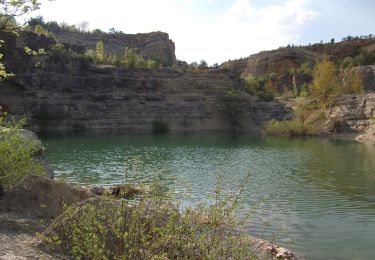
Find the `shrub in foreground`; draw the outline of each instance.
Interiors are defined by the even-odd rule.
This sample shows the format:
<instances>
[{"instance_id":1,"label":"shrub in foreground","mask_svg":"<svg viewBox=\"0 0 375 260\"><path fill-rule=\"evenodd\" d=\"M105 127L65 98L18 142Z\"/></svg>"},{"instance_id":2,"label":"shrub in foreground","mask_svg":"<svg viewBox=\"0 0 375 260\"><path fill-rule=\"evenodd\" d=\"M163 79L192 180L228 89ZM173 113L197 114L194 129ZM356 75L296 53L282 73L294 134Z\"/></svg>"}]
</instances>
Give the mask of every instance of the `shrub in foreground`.
<instances>
[{"instance_id":1,"label":"shrub in foreground","mask_svg":"<svg viewBox=\"0 0 375 260\"><path fill-rule=\"evenodd\" d=\"M41 174L43 170L41 163L33 158L33 155L39 150L37 141L26 137L19 131L23 122L17 123L15 121L7 122L2 118L0 118L0 187L6 190L12 188L25 178L28 174Z\"/></svg>"},{"instance_id":2,"label":"shrub in foreground","mask_svg":"<svg viewBox=\"0 0 375 260\"><path fill-rule=\"evenodd\" d=\"M254 259L256 255L256 250L251 240L247 237L242 229L242 223L236 219L235 212L237 197L232 197L218 201L210 206L201 206L196 209L188 208L181 213L170 202L171 200L152 191L150 195L142 196L138 201L134 201L101 197L92 199L74 206L69 207L63 214L56 219L42 235L42 239L47 247L52 246L52 250L60 250L64 253L77 259L84 257L91 259Z\"/></svg>"}]
</instances>

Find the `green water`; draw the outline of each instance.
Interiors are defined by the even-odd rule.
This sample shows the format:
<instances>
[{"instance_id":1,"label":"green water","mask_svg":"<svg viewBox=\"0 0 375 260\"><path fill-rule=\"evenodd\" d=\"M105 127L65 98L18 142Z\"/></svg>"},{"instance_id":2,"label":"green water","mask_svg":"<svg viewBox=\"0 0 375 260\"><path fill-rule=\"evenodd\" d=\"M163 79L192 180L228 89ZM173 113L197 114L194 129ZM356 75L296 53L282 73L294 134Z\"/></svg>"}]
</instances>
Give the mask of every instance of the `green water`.
<instances>
[{"instance_id":1,"label":"green water","mask_svg":"<svg viewBox=\"0 0 375 260\"><path fill-rule=\"evenodd\" d=\"M47 147L47 155L59 179L75 183L108 185L123 182L126 162L132 161L133 171L127 170L128 179L134 181L147 181L157 179L176 190L178 194L190 193L183 199L183 205L196 205L199 201L206 200L214 187L219 175L224 182L223 190L232 191L249 171L251 176L244 193L240 211L244 212L256 208L247 226L250 233L261 235L269 239L275 233L279 235L278 242L293 249L308 259L374 259L375 251L375 147L351 142L320 139L285 139L244 136L234 137L222 135L156 136L133 135L121 137L87 137L47 138L43 140ZM267 229L267 223L271 223Z\"/></svg>"}]
</instances>

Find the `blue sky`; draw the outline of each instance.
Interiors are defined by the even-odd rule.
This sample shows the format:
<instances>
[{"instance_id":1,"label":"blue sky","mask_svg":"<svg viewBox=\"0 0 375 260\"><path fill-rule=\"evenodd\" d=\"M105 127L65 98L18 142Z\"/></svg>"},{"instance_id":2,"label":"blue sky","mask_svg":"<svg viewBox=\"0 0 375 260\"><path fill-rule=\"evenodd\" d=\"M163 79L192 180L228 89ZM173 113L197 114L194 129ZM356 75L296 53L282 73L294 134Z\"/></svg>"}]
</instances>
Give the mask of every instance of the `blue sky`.
<instances>
[{"instance_id":1,"label":"blue sky","mask_svg":"<svg viewBox=\"0 0 375 260\"><path fill-rule=\"evenodd\" d=\"M205 59L210 64L248 56L259 51L273 49L290 44L304 44L322 41L326 42L333 38L338 40L347 35L375 34L375 1L371 0L244 0L108 0L104 1L94 0L57 0L50 2L42 0L42 8L34 15L43 15L47 21L52 20L77 24L82 21L88 21L91 29L99 28L106 31L112 27L127 33L135 33L155 31L165 31L176 44L176 54L178 59L185 60L189 62Z\"/></svg>"}]
</instances>

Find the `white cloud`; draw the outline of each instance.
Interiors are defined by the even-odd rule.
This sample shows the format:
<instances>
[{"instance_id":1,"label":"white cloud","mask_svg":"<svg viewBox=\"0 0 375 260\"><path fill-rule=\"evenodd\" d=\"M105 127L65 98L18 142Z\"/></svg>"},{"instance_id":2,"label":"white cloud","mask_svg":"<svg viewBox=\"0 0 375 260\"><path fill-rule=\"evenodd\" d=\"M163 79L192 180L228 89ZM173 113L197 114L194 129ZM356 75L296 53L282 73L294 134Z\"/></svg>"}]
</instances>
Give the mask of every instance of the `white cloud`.
<instances>
[{"instance_id":1,"label":"white cloud","mask_svg":"<svg viewBox=\"0 0 375 260\"><path fill-rule=\"evenodd\" d=\"M282 45L295 42L308 22L316 16L317 12L308 9L308 0L289 0L281 5L273 5L256 8L251 5L251 0L237 0L224 12L212 15L208 8L206 17L193 12L191 6L201 4L198 2L204 2L214 6L218 1L210 0L121 0L108 0L104 2L96 0L57 0L53 2L43 2L40 13L48 20L64 21L76 24L84 20L89 21L91 29L96 28L107 30L112 27L128 33L133 33L155 31L164 31L169 33L171 39L175 42L177 58L191 62L204 59L211 63L224 61L228 59L240 58L262 50L276 48Z\"/></svg>"}]
</instances>

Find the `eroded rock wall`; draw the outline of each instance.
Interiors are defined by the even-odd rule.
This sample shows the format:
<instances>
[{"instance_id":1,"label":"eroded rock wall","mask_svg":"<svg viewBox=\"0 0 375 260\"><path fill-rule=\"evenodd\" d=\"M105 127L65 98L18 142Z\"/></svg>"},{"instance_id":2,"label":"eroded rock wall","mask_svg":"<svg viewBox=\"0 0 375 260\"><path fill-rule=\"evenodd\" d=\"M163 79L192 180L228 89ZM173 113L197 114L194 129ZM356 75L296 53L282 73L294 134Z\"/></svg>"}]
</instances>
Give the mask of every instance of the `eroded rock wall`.
<instances>
[{"instance_id":1,"label":"eroded rock wall","mask_svg":"<svg viewBox=\"0 0 375 260\"><path fill-rule=\"evenodd\" d=\"M262 102L242 91L241 81L227 72L216 70L205 72L179 72L167 69L154 70L144 69L119 69L102 66L93 66L83 74L65 74L41 71L20 74L6 83L6 87L0 87L0 103L6 104L10 112L17 115L25 114L29 119L31 130L41 130L52 133L119 133L133 131L152 131L155 122L165 122L171 131L228 131L232 130L251 131L260 131L263 123L273 118L282 119L288 117L289 111L280 103ZM239 95L231 106L235 105L235 114L227 114L228 110L234 107L228 107L224 98L228 89L235 89ZM235 116L237 120L233 126L230 116ZM12 86L18 86L18 91L13 90Z\"/></svg>"},{"instance_id":2,"label":"eroded rock wall","mask_svg":"<svg viewBox=\"0 0 375 260\"><path fill-rule=\"evenodd\" d=\"M326 124L329 132L334 133L361 133L365 131L374 123L375 111L375 93L363 93L365 94L353 95L355 94L342 95L338 96L335 100L332 106L327 110L328 119Z\"/></svg>"},{"instance_id":3,"label":"eroded rock wall","mask_svg":"<svg viewBox=\"0 0 375 260\"><path fill-rule=\"evenodd\" d=\"M53 33L60 42L70 45L74 49L78 51L84 51L91 48L91 49L95 48L97 42L102 41L107 52L112 53L119 53L123 51L125 47L136 48L141 56L154 60L166 66L171 66L176 63L175 48L174 42L170 39L168 34L163 32L157 32L133 34L108 34L104 33L102 34L84 33L63 31Z\"/></svg>"}]
</instances>

